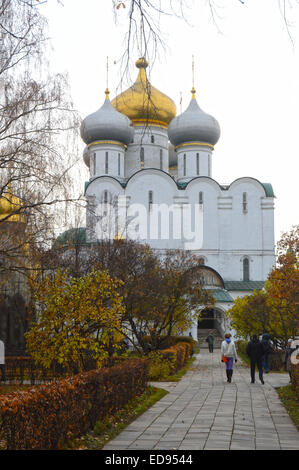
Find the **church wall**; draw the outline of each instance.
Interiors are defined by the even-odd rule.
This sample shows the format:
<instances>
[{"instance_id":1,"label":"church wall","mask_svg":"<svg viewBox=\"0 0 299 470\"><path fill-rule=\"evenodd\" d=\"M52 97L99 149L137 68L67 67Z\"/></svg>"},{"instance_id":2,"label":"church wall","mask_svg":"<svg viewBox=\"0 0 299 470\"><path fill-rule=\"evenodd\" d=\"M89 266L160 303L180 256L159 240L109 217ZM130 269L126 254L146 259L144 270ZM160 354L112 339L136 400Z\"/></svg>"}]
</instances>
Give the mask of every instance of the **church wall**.
<instances>
[{"instance_id":1,"label":"church wall","mask_svg":"<svg viewBox=\"0 0 299 470\"><path fill-rule=\"evenodd\" d=\"M142 168L141 159L141 148L144 148L144 168L154 168L161 169L168 172L168 137L167 130L161 127L155 126L134 126L134 139L133 143L129 144L125 156L125 176L129 177ZM162 151L162 169L160 166L160 151ZM153 138L154 142L151 142Z\"/></svg>"}]
</instances>

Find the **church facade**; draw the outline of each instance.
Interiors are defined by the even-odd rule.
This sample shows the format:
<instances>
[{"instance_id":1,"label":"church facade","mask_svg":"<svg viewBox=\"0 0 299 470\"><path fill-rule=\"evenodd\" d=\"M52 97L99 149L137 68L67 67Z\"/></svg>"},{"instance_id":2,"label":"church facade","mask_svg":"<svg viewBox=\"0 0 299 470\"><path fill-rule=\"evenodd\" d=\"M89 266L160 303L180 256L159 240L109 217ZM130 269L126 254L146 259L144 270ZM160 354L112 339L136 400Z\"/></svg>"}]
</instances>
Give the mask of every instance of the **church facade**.
<instances>
[{"instance_id":1,"label":"church facade","mask_svg":"<svg viewBox=\"0 0 299 470\"><path fill-rule=\"evenodd\" d=\"M193 326L192 336L197 338L197 327L217 328L222 334L227 327L225 312L232 304L234 298L262 288L270 270L275 263L274 240L274 193L270 183L263 183L252 177L240 177L227 186L213 179L212 172L213 149L220 137L220 127L216 119L203 111L198 105L194 86L190 103L184 112L177 116L175 104L171 99L151 85L146 75L147 61L141 57L136 63L139 72L136 82L127 90L117 96L110 102L108 89L103 106L97 111L84 119L81 126L81 136L86 145L83 156L90 173L90 179L85 185L85 196L87 201L86 224L86 242L93 242L106 237L136 238L162 252L167 249L190 249L199 257L203 267L206 288L212 289L217 302L213 309L204 312L201 324Z\"/></svg>"}]
</instances>

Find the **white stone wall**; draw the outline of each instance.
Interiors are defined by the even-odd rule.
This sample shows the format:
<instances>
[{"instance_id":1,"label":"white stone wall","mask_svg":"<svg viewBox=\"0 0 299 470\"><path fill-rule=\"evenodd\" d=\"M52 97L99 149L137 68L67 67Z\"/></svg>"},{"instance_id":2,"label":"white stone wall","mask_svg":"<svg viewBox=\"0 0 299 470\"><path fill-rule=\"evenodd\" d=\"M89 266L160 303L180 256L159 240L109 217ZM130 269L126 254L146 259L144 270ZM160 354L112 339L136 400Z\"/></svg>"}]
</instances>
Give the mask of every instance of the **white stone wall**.
<instances>
[{"instance_id":1,"label":"white stone wall","mask_svg":"<svg viewBox=\"0 0 299 470\"><path fill-rule=\"evenodd\" d=\"M184 145L176 149L178 160L178 181L186 181L191 178L199 176L206 176L211 177L211 165L212 151L211 147L202 145L188 145ZM184 165L184 156L186 159L186 165ZM197 154L198 156L198 166L197 163Z\"/></svg>"},{"instance_id":2,"label":"white stone wall","mask_svg":"<svg viewBox=\"0 0 299 470\"><path fill-rule=\"evenodd\" d=\"M272 197L266 197L263 186L256 180L252 178L241 178L232 183L228 189L222 189L217 182L208 177L200 177L192 180L185 189L179 189L171 176L157 169L150 169L138 172L129 179L125 188L117 181L112 178L106 177L95 178L87 188L86 195L97 202L101 201L102 194L105 189L114 194L126 194L128 205L142 204L147 211L149 207L149 191L152 191L153 203L158 204L173 205L178 211L183 204L198 204L200 191L203 196L203 247L195 253L205 258L207 265L215 269L226 280L243 280L243 260L246 255L249 259L250 280L265 280L275 262L274 249L274 202ZM162 234L158 231L159 239L151 240L147 231L147 239L142 239L154 248L162 250L166 249L185 248L182 239L174 240L170 231L171 238L161 239ZM163 212L156 219L152 213L148 215L147 222L152 221L154 229L164 216ZM243 212L243 195L245 191L247 199L247 210ZM91 225L91 216L87 220L87 225Z\"/></svg>"},{"instance_id":3,"label":"white stone wall","mask_svg":"<svg viewBox=\"0 0 299 470\"><path fill-rule=\"evenodd\" d=\"M124 161L125 149L124 145L111 144L103 143L95 143L89 147L90 161L90 176L95 177L107 174L108 175L123 178L125 173L124 172ZM106 155L108 152L108 168L106 168Z\"/></svg>"}]
</instances>

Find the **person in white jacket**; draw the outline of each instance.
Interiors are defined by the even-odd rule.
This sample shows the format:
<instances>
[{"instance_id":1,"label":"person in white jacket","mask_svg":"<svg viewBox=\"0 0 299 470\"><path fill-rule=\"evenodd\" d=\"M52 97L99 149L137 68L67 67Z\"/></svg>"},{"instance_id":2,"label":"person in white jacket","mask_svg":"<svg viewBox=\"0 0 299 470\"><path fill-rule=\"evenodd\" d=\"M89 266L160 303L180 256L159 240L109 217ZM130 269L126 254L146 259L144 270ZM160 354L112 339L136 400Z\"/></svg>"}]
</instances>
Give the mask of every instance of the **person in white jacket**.
<instances>
[{"instance_id":1,"label":"person in white jacket","mask_svg":"<svg viewBox=\"0 0 299 470\"><path fill-rule=\"evenodd\" d=\"M221 361L226 363L226 368L227 382L231 383L231 381L233 373L233 367L234 361L237 362L237 357L236 348L234 343L231 339L231 334L226 332L225 337L225 338L221 345Z\"/></svg>"},{"instance_id":2,"label":"person in white jacket","mask_svg":"<svg viewBox=\"0 0 299 470\"><path fill-rule=\"evenodd\" d=\"M4 344L2 340L0 340L0 368L2 375L2 381L4 381L6 380L5 373L5 348Z\"/></svg>"}]
</instances>

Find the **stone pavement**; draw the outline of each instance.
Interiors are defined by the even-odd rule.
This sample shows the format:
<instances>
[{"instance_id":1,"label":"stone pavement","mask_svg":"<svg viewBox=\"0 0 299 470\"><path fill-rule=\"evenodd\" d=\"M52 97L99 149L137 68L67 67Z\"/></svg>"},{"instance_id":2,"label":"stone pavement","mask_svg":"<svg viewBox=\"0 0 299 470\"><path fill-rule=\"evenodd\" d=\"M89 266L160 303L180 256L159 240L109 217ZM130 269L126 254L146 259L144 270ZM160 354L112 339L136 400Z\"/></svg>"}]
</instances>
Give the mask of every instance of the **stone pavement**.
<instances>
[{"instance_id":1,"label":"stone pavement","mask_svg":"<svg viewBox=\"0 0 299 470\"><path fill-rule=\"evenodd\" d=\"M190 370L178 383L160 383L155 385L168 390L168 394L128 426L114 439L105 445L104 450L144 450L148 449L183 450L211 450L215 449L228 450L260 450L299 449L299 433L280 401L274 387L286 385L289 381L288 374L272 373L265 375L265 385L261 385L258 378L255 384L250 384L250 370L239 362L235 365L232 384L226 382L225 366L220 362L220 351L215 349L213 354L204 349L196 358Z\"/></svg>"}]
</instances>

